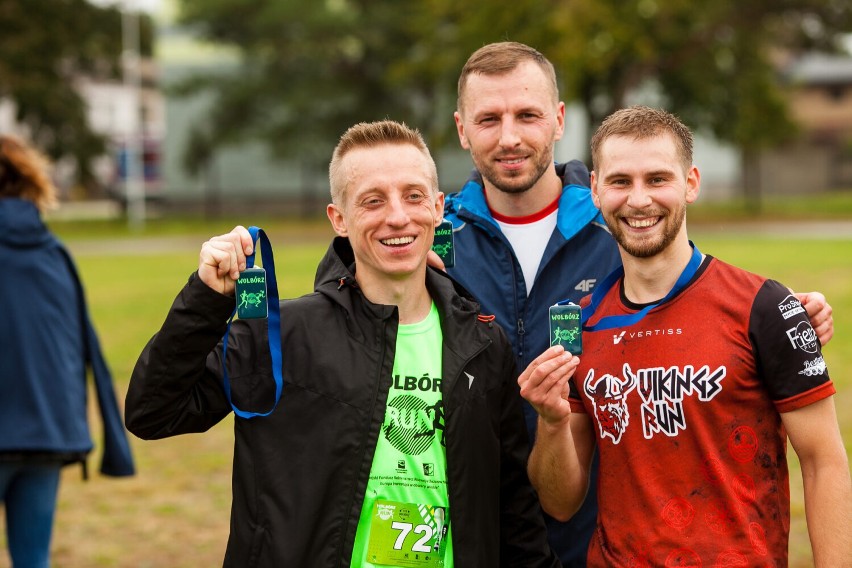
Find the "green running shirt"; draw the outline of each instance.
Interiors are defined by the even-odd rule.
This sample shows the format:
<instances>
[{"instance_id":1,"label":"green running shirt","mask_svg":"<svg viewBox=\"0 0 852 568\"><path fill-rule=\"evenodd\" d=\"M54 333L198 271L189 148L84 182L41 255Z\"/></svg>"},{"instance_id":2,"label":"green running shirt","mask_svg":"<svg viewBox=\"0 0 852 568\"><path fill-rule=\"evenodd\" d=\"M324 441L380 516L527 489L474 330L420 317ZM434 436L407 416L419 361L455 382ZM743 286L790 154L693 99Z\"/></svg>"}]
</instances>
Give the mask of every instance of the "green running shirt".
<instances>
[{"instance_id":1,"label":"green running shirt","mask_svg":"<svg viewBox=\"0 0 852 568\"><path fill-rule=\"evenodd\" d=\"M442 333L438 311L433 302L428 317L418 323L399 326L393 370L393 381L388 396L384 421L377 444L355 540L351 567L381 567L452 568L452 543L449 521L443 405L441 392L442 350Z\"/></svg>"}]
</instances>

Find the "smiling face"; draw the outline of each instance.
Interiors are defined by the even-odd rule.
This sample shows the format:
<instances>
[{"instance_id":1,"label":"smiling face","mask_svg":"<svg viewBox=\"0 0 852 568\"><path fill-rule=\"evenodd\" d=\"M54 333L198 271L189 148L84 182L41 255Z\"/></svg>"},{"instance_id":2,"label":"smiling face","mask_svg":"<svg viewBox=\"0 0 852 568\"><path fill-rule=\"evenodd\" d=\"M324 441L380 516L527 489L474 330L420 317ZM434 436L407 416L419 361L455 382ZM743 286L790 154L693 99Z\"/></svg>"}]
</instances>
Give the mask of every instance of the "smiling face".
<instances>
[{"instance_id":1,"label":"smiling face","mask_svg":"<svg viewBox=\"0 0 852 568\"><path fill-rule=\"evenodd\" d=\"M602 141L592 178L593 199L601 211L608 227L621 248L632 257L646 258L659 254L678 238L687 239L684 223L686 205L695 201L699 191L699 173L694 165L685 170L672 134L664 133L655 136L637 138L633 136L613 135Z\"/></svg>"},{"instance_id":2,"label":"smiling face","mask_svg":"<svg viewBox=\"0 0 852 568\"><path fill-rule=\"evenodd\" d=\"M531 61L524 61L508 73L488 75L477 72L468 76L455 118L461 146L470 151L476 168L482 175L487 187L513 194L526 192L535 186L549 168L553 168L554 144L562 136L564 125L564 104L559 102L555 88L539 65Z\"/></svg>"},{"instance_id":3,"label":"smiling face","mask_svg":"<svg viewBox=\"0 0 852 568\"><path fill-rule=\"evenodd\" d=\"M357 280L362 283L405 279L415 276L421 279L426 267L425 258L432 245L435 228L442 218L444 196L434 186L431 159L415 146L404 143L388 143L374 146L354 148L344 155L339 166L346 185L338 203L330 204L327 209L328 216L337 234L349 238L356 260Z\"/></svg>"}]
</instances>

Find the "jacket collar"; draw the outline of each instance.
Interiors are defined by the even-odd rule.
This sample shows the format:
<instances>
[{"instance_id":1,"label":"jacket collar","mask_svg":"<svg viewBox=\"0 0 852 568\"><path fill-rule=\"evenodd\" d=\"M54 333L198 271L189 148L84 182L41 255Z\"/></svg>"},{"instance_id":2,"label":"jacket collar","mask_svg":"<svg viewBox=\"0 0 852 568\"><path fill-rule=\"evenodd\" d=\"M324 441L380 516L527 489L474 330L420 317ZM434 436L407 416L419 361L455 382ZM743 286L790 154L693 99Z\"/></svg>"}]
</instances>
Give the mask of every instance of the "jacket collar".
<instances>
[{"instance_id":1,"label":"jacket collar","mask_svg":"<svg viewBox=\"0 0 852 568\"><path fill-rule=\"evenodd\" d=\"M569 240L591 222L603 223L602 217L592 201L590 188L579 183L582 178L580 164L576 161L555 165L557 173L563 181L563 191L559 201L557 217L557 228L565 240ZM459 214L463 211L481 220L499 230L497 223L489 211L485 197L482 178L478 171L474 170L462 190L447 197L445 206L448 212ZM460 224L456 218L456 227ZM450 215L451 219L456 216Z\"/></svg>"},{"instance_id":2,"label":"jacket collar","mask_svg":"<svg viewBox=\"0 0 852 568\"><path fill-rule=\"evenodd\" d=\"M17 198L0 198L0 245L6 245L17 248L34 247L41 246L55 239L43 222L34 203L28 200Z\"/></svg>"},{"instance_id":3,"label":"jacket collar","mask_svg":"<svg viewBox=\"0 0 852 568\"><path fill-rule=\"evenodd\" d=\"M461 373L466 362L490 344L490 340L477 328L476 321L479 311L479 305L467 291L444 272L427 267L426 276L426 285L440 315L443 340L444 393L450 392ZM398 317L396 306L380 305L369 302L360 291L354 276L354 256L348 238L335 237L318 266L315 282L316 292L325 296L337 304L350 315L350 333L364 333L361 327L363 310L374 320L392 320L395 325ZM494 325L489 322L481 325Z\"/></svg>"},{"instance_id":4,"label":"jacket collar","mask_svg":"<svg viewBox=\"0 0 852 568\"><path fill-rule=\"evenodd\" d=\"M348 238L342 237L335 237L318 266L314 283L315 291L333 298L340 298L339 292L345 288L357 289L358 285L355 276L355 263L354 254ZM460 284L443 272L428 267L426 275L426 284L431 296L442 314L455 310L470 311L474 314L478 312L479 307L471 294ZM388 313L381 316L387 318Z\"/></svg>"}]
</instances>

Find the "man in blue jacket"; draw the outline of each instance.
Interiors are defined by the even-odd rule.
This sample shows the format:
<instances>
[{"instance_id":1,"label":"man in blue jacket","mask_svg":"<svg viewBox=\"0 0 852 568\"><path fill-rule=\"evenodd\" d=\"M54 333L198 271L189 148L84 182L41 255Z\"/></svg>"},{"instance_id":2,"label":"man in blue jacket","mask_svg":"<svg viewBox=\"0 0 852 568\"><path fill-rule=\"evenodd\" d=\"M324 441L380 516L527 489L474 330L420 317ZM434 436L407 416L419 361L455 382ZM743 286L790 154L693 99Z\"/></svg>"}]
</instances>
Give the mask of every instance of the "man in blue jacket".
<instances>
[{"instance_id":1,"label":"man in blue jacket","mask_svg":"<svg viewBox=\"0 0 852 568\"><path fill-rule=\"evenodd\" d=\"M494 314L512 343L518 369L523 369L550 345L547 307L565 299L577 303L620 263L618 249L590 195L588 168L578 160L554 165L554 144L564 135L565 105L559 99L554 66L537 50L516 42L499 42L482 47L470 56L459 77L457 111L454 115L461 146L470 151L476 169L461 191L446 198L445 215L454 225L455 265L447 270L480 301L484 312ZM586 552L596 518L595 480L598 466L594 463L589 493L584 504L568 524L547 518L550 543L566 567L585 567ZM831 310L820 293L799 295L823 344L833 333ZM537 413L527 403L524 409L528 432L534 436Z\"/></svg>"}]
</instances>

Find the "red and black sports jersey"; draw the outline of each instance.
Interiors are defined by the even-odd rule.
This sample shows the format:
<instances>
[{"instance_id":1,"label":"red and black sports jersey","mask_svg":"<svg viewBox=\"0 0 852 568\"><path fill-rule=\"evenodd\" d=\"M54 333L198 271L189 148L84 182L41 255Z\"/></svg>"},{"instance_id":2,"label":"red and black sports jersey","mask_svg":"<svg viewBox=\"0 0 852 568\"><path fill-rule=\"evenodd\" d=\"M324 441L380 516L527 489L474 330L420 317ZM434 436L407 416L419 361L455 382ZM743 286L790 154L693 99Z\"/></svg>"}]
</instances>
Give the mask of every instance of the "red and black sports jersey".
<instances>
[{"instance_id":1,"label":"red and black sports jersey","mask_svg":"<svg viewBox=\"0 0 852 568\"><path fill-rule=\"evenodd\" d=\"M640 322L627 327L583 333L584 351L571 388L571 410L592 416L600 458L598 525L589 550L588 566L787 566L789 519L789 491L785 433L779 416L834 394L817 337L799 301L782 285L707 256L691 282L671 300L651 310ZM589 324L604 316L634 313L643 306L630 305L618 284L607 293Z\"/></svg>"}]
</instances>

